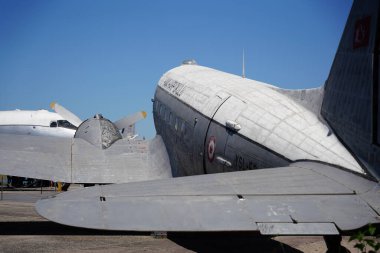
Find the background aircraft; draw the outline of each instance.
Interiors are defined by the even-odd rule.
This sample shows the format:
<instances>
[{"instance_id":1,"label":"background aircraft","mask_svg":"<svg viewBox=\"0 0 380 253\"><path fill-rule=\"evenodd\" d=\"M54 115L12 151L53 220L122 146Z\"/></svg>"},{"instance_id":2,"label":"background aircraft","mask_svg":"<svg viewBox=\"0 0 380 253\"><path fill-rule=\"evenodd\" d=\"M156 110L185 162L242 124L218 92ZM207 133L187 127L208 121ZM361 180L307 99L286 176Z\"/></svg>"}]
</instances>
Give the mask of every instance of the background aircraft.
<instances>
[{"instance_id":1,"label":"background aircraft","mask_svg":"<svg viewBox=\"0 0 380 253\"><path fill-rule=\"evenodd\" d=\"M77 128L57 113L44 110L31 111L25 110L15 110L13 111L0 111L0 133L11 134L31 135L44 136L71 137L73 137Z\"/></svg>"},{"instance_id":2,"label":"background aircraft","mask_svg":"<svg viewBox=\"0 0 380 253\"><path fill-rule=\"evenodd\" d=\"M69 137L73 137L78 127L83 121L73 113L62 106L54 102L55 103L51 103L51 108L56 112L52 112L45 110L26 110L0 111L0 133L9 134L44 136ZM118 128L123 136L129 138L136 138L135 124L139 121L146 118L146 112L140 111L116 121L115 124Z\"/></svg>"},{"instance_id":3,"label":"background aircraft","mask_svg":"<svg viewBox=\"0 0 380 253\"><path fill-rule=\"evenodd\" d=\"M83 122L70 142L62 142L55 138L45 138L42 146L29 145L42 137L27 136L23 138L3 135L0 139L0 159L3 166L10 169L6 172L27 173L43 176L47 173L41 167L54 168L49 172L76 183L91 179L101 183L116 182L115 177L131 183L94 187L58 195L38 202L36 208L41 215L53 221L74 226L103 229L143 231L257 231L266 235L283 235L306 234L339 235L372 223L378 224L380 219L378 140L379 123L378 110L378 63L379 5L378 1L356 1L353 6L329 76L324 87L319 89L292 91L281 90L273 86L193 64L186 64L168 71L160 80L154 98L154 115L157 134L154 140L144 142L126 141L117 136L114 125L100 116ZM40 165L27 171L23 170L26 163ZM107 145L102 145L99 139L107 138ZM139 180L152 180L144 182L132 182Z\"/></svg>"}]
</instances>

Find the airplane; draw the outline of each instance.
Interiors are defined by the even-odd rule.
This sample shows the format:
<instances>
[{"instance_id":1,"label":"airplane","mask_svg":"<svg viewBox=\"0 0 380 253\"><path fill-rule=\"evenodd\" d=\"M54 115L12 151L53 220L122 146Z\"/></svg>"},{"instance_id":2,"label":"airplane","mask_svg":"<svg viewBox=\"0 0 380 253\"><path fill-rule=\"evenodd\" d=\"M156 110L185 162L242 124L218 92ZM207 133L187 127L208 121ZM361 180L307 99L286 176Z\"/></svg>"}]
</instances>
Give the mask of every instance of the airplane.
<instances>
[{"instance_id":1,"label":"airplane","mask_svg":"<svg viewBox=\"0 0 380 253\"><path fill-rule=\"evenodd\" d=\"M341 236L368 225L380 223L380 177L379 69L379 1L373 0L354 2L326 84L320 88L301 90L288 90L202 66L190 60L164 74L159 81L153 101L153 113L157 136L151 140L124 140L118 134L113 123L98 115L83 122L72 139L65 141L53 137L0 135L0 174L31 174L39 179L52 174L64 182L96 182L106 184L60 194L36 202L36 212L49 220L66 225L96 229L135 231L194 231L198 232L235 231L254 231L264 235L325 235L328 250L332 252L340 246Z\"/></svg>"},{"instance_id":2,"label":"airplane","mask_svg":"<svg viewBox=\"0 0 380 253\"><path fill-rule=\"evenodd\" d=\"M73 137L77 128L57 113L44 110L17 110L10 111L0 111L0 133L9 134L33 135L40 136L49 136L66 137L68 138Z\"/></svg>"}]
</instances>

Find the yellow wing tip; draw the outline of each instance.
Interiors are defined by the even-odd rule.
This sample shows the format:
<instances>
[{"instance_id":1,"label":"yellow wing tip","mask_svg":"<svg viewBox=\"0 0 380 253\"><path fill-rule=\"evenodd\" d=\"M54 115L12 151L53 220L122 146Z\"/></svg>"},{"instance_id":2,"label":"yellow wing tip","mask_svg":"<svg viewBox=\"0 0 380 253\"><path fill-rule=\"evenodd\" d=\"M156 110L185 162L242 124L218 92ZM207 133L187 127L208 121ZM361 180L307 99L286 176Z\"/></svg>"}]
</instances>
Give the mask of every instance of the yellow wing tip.
<instances>
[{"instance_id":1,"label":"yellow wing tip","mask_svg":"<svg viewBox=\"0 0 380 253\"><path fill-rule=\"evenodd\" d=\"M54 102L50 103L50 108L54 110L56 103L57 102Z\"/></svg>"},{"instance_id":2,"label":"yellow wing tip","mask_svg":"<svg viewBox=\"0 0 380 253\"><path fill-rule=\"evenodd\" d=\"M146 118L147 114L145 111L142 111L143 118Z\"/></svg>"}]
</instances>

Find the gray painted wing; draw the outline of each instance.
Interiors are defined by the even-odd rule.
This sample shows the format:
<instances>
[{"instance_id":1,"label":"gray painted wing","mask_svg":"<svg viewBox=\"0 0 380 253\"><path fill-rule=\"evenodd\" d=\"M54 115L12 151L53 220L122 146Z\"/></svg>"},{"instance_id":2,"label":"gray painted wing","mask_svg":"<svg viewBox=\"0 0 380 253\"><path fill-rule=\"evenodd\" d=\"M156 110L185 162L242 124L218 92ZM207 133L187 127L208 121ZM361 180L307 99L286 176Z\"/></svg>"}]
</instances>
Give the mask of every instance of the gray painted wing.
<instances>
[{"instance_id":1,"label":"gray painted wing","mask_svg":"<svg viewBox=\"0 0 380 253\"><path fill-rule=\"evenodd\" d=\"M119 183L167 178L171 178L171 172L169 160L166 151L165 147L160 136L148 141L139 141L123 139L116 142L108 149L100 149L81 139L62 138L46 136L9 135L0 134L0 173L7 175L26 177L73 183Z\"/></svg>"},{"instance_id":2,"label":"gray painted wing","mask_svg":"<svg viewBox=\"0 0 380 253\"><path fill-rule=\"evenodd\" d=\"M311 162L295 163L288 167L195 176L104 186L97 186L56 195L55 197L38 201L36 207L37 213L50 220L67 225L98 229L140 231L259 231L263 234L337 234L339 230L344 231L358 228L370 223L379 223L379 188L378 184L337 168Z\"/></svg>"},{"instance_id":3,"label":"gray painted wing","mask_svg":"<svg viewBox=\"0 0 380 253\"><path fill-rule=\"evenodd\" d=\"M2 174L15 176L35 178L57 181L70 182L71 180L71 143L73 141L69 138L63 138L47 136L11 135L0 134L0 173Z\"/></svg>"}]
</instances>

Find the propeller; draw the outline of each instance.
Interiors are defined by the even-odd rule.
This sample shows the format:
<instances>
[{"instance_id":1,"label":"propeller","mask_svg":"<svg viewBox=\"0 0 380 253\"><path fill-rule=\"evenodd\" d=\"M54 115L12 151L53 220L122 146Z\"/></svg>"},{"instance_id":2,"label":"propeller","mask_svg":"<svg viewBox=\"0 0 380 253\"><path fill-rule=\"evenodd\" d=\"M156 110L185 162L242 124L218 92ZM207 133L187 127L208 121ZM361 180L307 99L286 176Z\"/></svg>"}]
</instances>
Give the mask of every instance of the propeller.
<instances>
[{"instance_id":1,"label":"propeller","mask_svg":"<svg viewBox=\"0 0 380 253\"><path fill-rule=\"evenodd\" d=\"M140 111L128 116L122 118L114 122L115 126L121 131L123 132L123 129L127 129L131 127L137 122L141 120L146 118L147 114L145 111ZM73 113L61 105L53 101L50 105L51 108L62 117L68 121L75 126L78 127L83 121Z\"/></svg>"},{"instance_id":2,"label":"propeller","mask_svg":"<svg viewBox=\"0 0 380 253\"><path fill-rule=\"evenodd\" d=\"M147 114L145 111L140 111L142 112L136 112L136 113L129 116L127 116L115 122L114 123L118 129L122 130L123 129L135 124L137 122L141 120L146 118Z\"/></svg>"},{"instance_id":3,"label":"propeller","mask_svg":"<svg viewBox=\"0 0 380 253\"><path fill-rule=\"evenodd\" d=\"M77 127L82 123L82 120L74 114L68 110L64 107L55 102L52 102L50 105L51 109L52 109L57 113L63 118L70 122L72 124Z\"/></svg>"}]
</instances>

